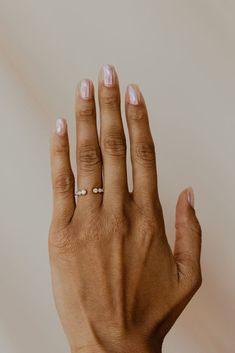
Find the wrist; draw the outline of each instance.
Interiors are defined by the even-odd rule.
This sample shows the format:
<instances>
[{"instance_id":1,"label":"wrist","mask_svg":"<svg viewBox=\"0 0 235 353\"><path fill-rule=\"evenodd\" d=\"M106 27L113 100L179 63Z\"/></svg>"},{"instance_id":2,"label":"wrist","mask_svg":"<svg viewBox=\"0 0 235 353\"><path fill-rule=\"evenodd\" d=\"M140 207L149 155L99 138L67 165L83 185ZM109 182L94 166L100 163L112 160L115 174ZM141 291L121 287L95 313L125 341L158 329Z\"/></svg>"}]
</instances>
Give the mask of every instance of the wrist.
<instances>
[{"instance_id":1,"label":"wrist","mask_svg":"<svg viewBox=\"0 0 235 353\"><path fill-rule=\"evenodd\" d=\"M159 349L152 351L144 349L144 350L140 347L135 346L135 348L123 348L122 346L121 350L117 348L118 349L112 350L106 350L95 347L91 348L92 347L87 348L83 348L75 349L71 350L71 353L162 353L162 351L163 350Z\"/></svg>"},{"instance_id":2,"label":"wrist","mask_svg":"<svg viewBox=\"0 0 235 353\"><path fill-rule=\"evenodd\" d=\"M109 348L105 348L100 346L101 345L94 345L79 347L71 348L71 353L162 353L162 347L157 347L153 349L151 349L145 345L135 342L124 342L126 343L110 345Z\"/></svg>"},{"instance_id":3,"label":"wrist","mask_svg":"<svg viewBox=\"0 0 235 353\"><path fill-rule=\"evenodd\" d=\"M96 345L90 345L92 346L87 346L71 348L71 353L109 353L101 347Z\"/></svg>"},{"instance_id":4,"label":"wrist","mask_svg":"<svg viewBox=\"0 0 235 353\"><path fill-rule=\"evenodd\" d=\"M123 335L117 338L104 336L99 335L99 339L89 343L81 345L77 342L70 346L71 348L71 353L162 353L162 345L163 341L156 337L153 341L153 339L148 339L147 337L143 337L143 333L135 331L136 332Z\"/></svg>"}]
</instances>

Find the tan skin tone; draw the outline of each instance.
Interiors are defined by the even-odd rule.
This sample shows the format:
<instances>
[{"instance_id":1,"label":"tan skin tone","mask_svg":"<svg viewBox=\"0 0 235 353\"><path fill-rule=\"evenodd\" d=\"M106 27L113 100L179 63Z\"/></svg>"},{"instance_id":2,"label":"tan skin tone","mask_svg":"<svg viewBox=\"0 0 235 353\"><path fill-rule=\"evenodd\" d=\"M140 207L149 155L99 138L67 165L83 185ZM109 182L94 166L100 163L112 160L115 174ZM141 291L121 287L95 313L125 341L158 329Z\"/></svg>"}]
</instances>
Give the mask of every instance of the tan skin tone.
<instances>
[{"instance_id":1,"label":"tan skin tone","mask_svg":"<svg viewBox=\"0 0 235 353\"><path fill-rule=\"evenodd\" d=\"M137 85L132 85L125 95L126 118L129 132L133 177L133 192L128 192L126 166L126 145L120 109L120 94L117 74L113 66L106 66L106 78L100 71L98 92L100 109L100 134L97 133L95 104L93 83L88 80L82 83L82 90L78 90L76 97L76 115L78 187L87 189L87 194L74 199L75 182L70 163L68 134L66 121L60 120L52 135L51 152L52 180L54 205L49 237L49 249L53 288L56 305L72 353L144 353L161 352L164 338L182 311L201 284L200 254L201 242L201 229L194 210L193 192L191 188L186 189L180 194L176 208L176 238L173 252L167 241L162 210L158 195L155 150L150 130L147 111L143 96ZM92 193L93 187L104 187L104 193Z\"/></svg>"}]
</instances>

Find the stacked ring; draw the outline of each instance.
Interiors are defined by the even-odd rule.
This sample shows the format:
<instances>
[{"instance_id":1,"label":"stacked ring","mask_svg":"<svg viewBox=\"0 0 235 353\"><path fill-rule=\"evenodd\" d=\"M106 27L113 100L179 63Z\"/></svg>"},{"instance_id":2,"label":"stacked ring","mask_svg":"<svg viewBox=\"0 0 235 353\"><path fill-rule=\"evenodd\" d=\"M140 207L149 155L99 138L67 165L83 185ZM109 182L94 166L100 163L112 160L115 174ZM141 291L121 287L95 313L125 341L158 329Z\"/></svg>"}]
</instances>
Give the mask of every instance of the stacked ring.
<instances>
[{"instance_id":1,"label":"stacked ring","mask_svg":"<svg viewBox=\"0 0 235 353\"><path fill-rule=\"evenodd\" d=\"M104 191L104 189L102 188L98 188L96 187L92 189L92 192L96 194L99 193L103 193Z\"/></svg>"},{"instance_id":2,"label":"stacked ring","mask_svg":"<svg viewBox=\"0 0 235 353\"><path fill-rule=\"evenodd\" d=\"M75 192L75 196L85 196L87 194L87 190L85 189L79 189L79 190Z\"/></svg>"},{"instance_id":3,"label":"stacked ring","mask_svg":"<svg viewBox=\"0 0 235 353\"><path fill-rule=\"evenodd\" d=\"M75 196L84 196L86 195L88 191L85 189L79 189L79 190L75 192ZM93 193L95 194L99 193L103 193L104 191L104 189L99 187L94 187L92 190Z\"/></svg>"}]
</instances>

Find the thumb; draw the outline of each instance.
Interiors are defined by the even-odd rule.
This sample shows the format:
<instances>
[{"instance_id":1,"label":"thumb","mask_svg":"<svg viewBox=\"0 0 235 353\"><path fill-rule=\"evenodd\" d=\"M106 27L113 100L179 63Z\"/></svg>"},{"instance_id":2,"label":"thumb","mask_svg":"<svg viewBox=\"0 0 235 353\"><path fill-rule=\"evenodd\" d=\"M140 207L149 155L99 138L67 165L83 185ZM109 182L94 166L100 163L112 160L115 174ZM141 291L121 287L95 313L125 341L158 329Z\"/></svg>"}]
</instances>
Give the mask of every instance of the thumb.
<instances>
[{"instance_id":1,"label":"thumb","mask_svg":"<svg viewBox=\"0 0 235 353\"><path fill-rule=\"evenodd\" d=\"M201 228L198 220L195 213L194 204L194 195L193 190L191 187L184 190L179 196L176 208L176 221L175 225L176 229L176 236L174 252L174 257L178 267L179 272L182 274L188 274L192 272L200 272L200 264L201 242Z\"/></svg>"}]
</instances>

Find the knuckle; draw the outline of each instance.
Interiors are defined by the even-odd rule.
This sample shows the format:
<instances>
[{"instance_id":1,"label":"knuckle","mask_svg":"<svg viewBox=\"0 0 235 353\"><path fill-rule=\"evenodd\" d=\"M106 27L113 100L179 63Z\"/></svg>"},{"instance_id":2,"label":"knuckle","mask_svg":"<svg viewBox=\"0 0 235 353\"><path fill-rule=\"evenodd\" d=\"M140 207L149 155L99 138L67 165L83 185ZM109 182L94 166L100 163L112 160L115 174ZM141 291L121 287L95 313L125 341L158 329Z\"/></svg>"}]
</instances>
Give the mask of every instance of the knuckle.
<instances>
[{"instance_id":1,"label":"knuckle","mask_svg":"<svg viewBox=\"0 0 235 353\"><path fill-rule=\"evenodd\" d=\"M49 250L51 250L55 248L64 248L64 246L66 246L69 240L69 236L67 230L65 229L58 230L52 226L51 227L49 234L48 241Z\"/></svg>"},{"instance_id":2,"label":"knuckle","mask_svg":"<svg viewBox=\"0 0 235 353\"><path fill-rule=\"evenodd\" d=\"M105 233L107 236L107 238L111 237L121 239L126 236L129 232L129 226L127 217L124 210L120 208L114 206L111 213L110 210L106 210L105 217L104 228L105 226Z\"/></svg>"},{"instance_id":3,"label":"knuckle","mask_svg":"<svg viewBox=\"0 0 235 353\"><path fill-rule=\"evenodd\" d=\"M190 275L194 273L195 269L195 262L193 254L189 252L185 252L179 251L181 252L175 252L174 254L175 260L176 258L177 263L183 264L186 268L187 266L187 271Z\"/></svg>"},{"instance_id":4,"label":"knuckle","mask_svg":"<svg viewBox=\"0 0 235 353\"><path fill-rule=\"evenodd\" d=\"M200 270L199 269L195 269L191 272L190 277L190 287L192 292L193 292L197 291L200 287L202 283L202 275Z\"/></svg>"},{"instance_id":5,"label":"knuckle","mask_svg":"<svg viewBox=\"0 0 235 353\"><path fill-rule=\"evenodd\" d=\"M158 244L158 246L161 246L161 244L165 245L166 239L164 229L162 229L160 225L153 219L152 220L148 218L148 220L145 216L144 219L142 216L141 221L138 225L138 228L137 235L135 236L139 243L142 249L143 248L150 248L155 241L157 240Z\"/></svg>"},{"instance_id":6,"label":"knuckle","mask_svg":"<svg viewBox=\"0 0 235 353\"><path fill-rule=\"evenodd\" d=\"M138 222L137 220L139 236L140 235L147 239L149 238L152 239L152 237L156 237L156 234L159 240L165 241L165 227L163 218L160 214L157 218L156 216L155 205L150 201L146 201L148 202L144 202L143 206L141 207L135 204L134 205L136 212L138 215Z\"/></svg>"},{"instance_id":7,"label":"knuckle","mask_svg":"<svg viewBox=\"0 0 235 353\"><path fill-rule=\"evenodd\" d=\"M180 221L177 221L176 225L175 226L176 230L180 232L181 231L186 231L190 233L197 234L201 239L202 230L199 222L195 215L194 214L193 219L189 216L185 216L185 218Z\"/></svg>"},{"instance_id":8,"label":"knuckle","mask_svg":"<svg viewBox=\"0 0 235 353\"><path fill-rule=\"evenodd\" d=\"M60 230L56 230L51 229L50 234L49 232L48 243L49 253L51 258L54 257L58 258L58 256L70 254L70 259L72 254L76 254L77 250L78 247L76 238L73 231L69 228L71 227L67 227Z\"/></svg>"},{"instance_id":9,"label":"knuckle","mask_svg":"<svg viewBox=\"0 0 235 353\"><path fill-rule=\"evenodd\" d=\"M103 104L103 107L108 110L119 110L119 106L120 102L119 94L115 91L111 93L113 94L107 94L102 96L101 100Z\"/></svg>"},{"instance_id":10,"label":"knuckle","mask_svg":"<svg viewBox=\"0 0 235 353\"><path fill-rule=\"evenodd\" d=\"M62 140L61 139L60 143L58 143L55 145L53 151L54 149L54 153L59 155L60 154L65 154L66 152L66 155L69 151L69 147L68 143Z\"/></svg>"},{"instance_id":11,"label":"knuckle","mask_svg":"<svg viewBox=\"0 0 235 353\"><path fill-rule=\"evenodd\" d=\"M138 107L136 110L136 107L132 107L135 108L131 110L129 114L130 119L139 122L137 121L141 121L145 119L146 119L146 111L142 108Z\"/></svg>"},{"instance_id":12,"label":"knuckle","mask_svg":"<svg viewBox=\"0 0 235 353\"><path fill-rule=\"evenodd\" d=\"M147 167L149 166L152 167L155 162L155 148L153 142L140 142L136 144L135 148L134 157L137 163L138 163Z\"/></svg>"},{"instance_id":13,"label":"knuckle","mask_svg":"<svg viewBox=\"0 0 235 353\"><path fill-rule=\"evenodd\" d=\"M69 173L66 171L62 171L62 172L58 174L55 176L53 185L55 193L66 193L72 189L73 189L74 185L74 178L72 174L73 173Z\"/></svg>"},{"instance_id":14,"label":"knuckle","mask_svg":"<svg viewBox=\"0 0 235 353\"><path fill-rule=\"evenodd\" d=\"M89 144L83 144L85 145L81 145L79 149L78 158L79 168L84 171L86 172L93 171L101 162L101 157L99 148L97 146Z\"/></svg>"},{"instance_id":15,"label":"knuckle","mask_svg":"<svg viewBox=\"0 0 235 353\"><path fill-rule=\"evenodd\" d=\"M161 207L161 205L157 206L156 207L156 203L153 201L149 200L148 202L144 202L143 205L143 210L144 208L143 214L145 218L149 220L151 225L155 232L159 236L163 235L165 231L165 228L163 215Z\"/></svg>"},{"instance_id":16,"label":"knuckle","mask_svg":"<svg viewBox=\"0 0 235 353\"><path fill-rule=\"evenodd\" d=\"M103 145L104 149L104 152L110 155L117 156L125 156L126 152L126 141L124 136L120 134L116 135L117 134L111 134L106 137L105 137Z\"/></svg>"},{"instance_id":17,"label":"knuckle","mask_svg":"<svg viewBox=\"0 0 235 353\"><path fill-rule=\"evenodd\" d=\"M94 106L93 106L89 104L83 104L78 108L77 113L80 121L81 120L89 120L89 119L94 117L95 115L95 110Z\"/></svg>"},{"instance_id":18,"label":"knuckle","mask_svg":"<svg viewBox=\"0 0 235 353\"><path fill-rule=\"evenodd\" d=\"M194 259L192 254L184 253L182 254L175 254L174 256L177 262L181 263L181 265L183 264L185 269L183 275L184 275L186 292L187 291L192 292L194 292L199 289L202 283L202 275L200 265L200 263Z\"/></svg>"},{"instance_id":19,"label":"knuckle","mask_svg":"<svg viewBox=\"0 0 235 353\"><path fill-rule=\"evenodd\" d=\"M158 233L158 229L157 225L154 221L154 220L147 219L144 217L142 217L141 224L139 226L139 231L142 236L148 238L150 237L151 238L157 234Z\"/></svg>"}]
</instances>

